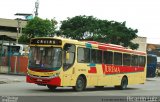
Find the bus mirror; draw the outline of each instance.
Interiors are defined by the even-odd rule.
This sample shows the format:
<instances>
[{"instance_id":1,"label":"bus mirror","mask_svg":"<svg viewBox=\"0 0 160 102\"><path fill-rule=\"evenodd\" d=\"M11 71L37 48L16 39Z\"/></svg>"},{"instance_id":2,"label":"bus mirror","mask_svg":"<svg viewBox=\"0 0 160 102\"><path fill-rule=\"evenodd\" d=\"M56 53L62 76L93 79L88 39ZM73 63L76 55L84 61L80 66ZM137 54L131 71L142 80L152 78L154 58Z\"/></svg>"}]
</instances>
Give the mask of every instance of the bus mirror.
<instances>
[{"instance_id":1,"label":"bus mirror","mask_svg":"<svg viewBox=\"0 0 160 102\"><path fill-rule=\"evenodd\" d=\"M69 60L70 56L70 55L67 51L66 53L66 60Z\"/></svg>"}]
</instances>

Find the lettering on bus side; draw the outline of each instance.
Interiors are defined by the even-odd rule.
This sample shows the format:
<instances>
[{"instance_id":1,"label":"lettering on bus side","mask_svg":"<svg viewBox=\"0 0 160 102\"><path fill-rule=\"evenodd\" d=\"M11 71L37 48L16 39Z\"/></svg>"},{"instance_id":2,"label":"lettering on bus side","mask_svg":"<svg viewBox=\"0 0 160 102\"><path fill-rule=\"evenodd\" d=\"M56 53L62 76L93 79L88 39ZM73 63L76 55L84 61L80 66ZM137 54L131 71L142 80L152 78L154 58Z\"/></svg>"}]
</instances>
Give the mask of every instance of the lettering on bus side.
<instances>
[{"instance_id":1,"label":"lettering on bus side","mask_svg":"<svg viewBox=\"0 0 160 102\"><path fill-rule=\"evenodd\" d=\"M105 74L109 74L120 73L120 68L116 66L111 66L105 65L105 71L104 69L105 73Z\"/></svg>"},{"instance_id":2,"label":"lettering on bus side","mask_svg":"<svg viewBox=\"0 0 160 102\"><path fill-rule=\"evenodd\" d=\"M78 69L78 71L86 71L86 69Z\"/></svg>"}]
</instances>

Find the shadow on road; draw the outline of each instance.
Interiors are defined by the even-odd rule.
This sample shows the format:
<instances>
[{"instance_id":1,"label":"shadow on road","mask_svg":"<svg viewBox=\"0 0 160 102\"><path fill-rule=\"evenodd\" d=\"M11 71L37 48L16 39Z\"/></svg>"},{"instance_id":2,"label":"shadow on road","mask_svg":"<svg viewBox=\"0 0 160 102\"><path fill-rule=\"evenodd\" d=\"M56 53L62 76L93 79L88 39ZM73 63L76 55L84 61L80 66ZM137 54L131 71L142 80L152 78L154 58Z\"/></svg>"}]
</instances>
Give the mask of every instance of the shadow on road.
<instances>
[{"instance_id":1,"label":"shadow on road","mask_svg":"<svg viewBox=\"0 0 160 102\"><path fill-rule=\"evenodd\" d=\"M151 79L146 79L146 81L155 81L157 80Z\"/></svg>"},{"instance_id":2,"label":"shadow on road","mask_svg":"<svg viewBox=\"0 0 160 102\"><path fill-rule=\"evenodd\" d=\"M132 90L137 90L140 88L128 88L124 90L120 90L116 89L113 87L106 87L102 89L91 88L87 88L83 91L80 92L93 92L96 91L94 92L103 91L119 91ZM52 91L46 88L47 89L34 89L29 91L40 92L48 92L46 93L50 92L54 92L56 93L63 92L69 92L67 93L73 92L77 92L75 91L71 88L65 87L67 88L58 88Z\"/></svg>"}]
</instances>

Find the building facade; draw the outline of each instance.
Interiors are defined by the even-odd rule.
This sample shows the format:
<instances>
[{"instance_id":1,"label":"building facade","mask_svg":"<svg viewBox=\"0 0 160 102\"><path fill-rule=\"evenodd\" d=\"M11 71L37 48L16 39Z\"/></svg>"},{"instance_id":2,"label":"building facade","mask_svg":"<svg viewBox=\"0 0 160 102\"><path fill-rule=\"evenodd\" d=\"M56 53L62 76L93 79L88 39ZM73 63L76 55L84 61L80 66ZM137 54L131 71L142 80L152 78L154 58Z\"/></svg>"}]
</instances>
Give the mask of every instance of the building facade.
<instances>
[{"instance_id":1,"label":"building facade","mask_svg":"<svg viewBox=\"0 0 160 102\"><path fill-rule=\"evenodd\" d=\"M146 52L147 48L146 50L147 44L147 38L145 37L140 37L140 36L131 41L134 43L135 43L139 44L139 48L136 50L141 51L142 51Z\"/></svg>"},{"instance_id":2,"label":"building facade","mask_svg":"<svg viewBox=\"0 0 160 102\"><path fill-rule=\"evenodd\" d=\"M19 20L9 19L0 18L0 35L6 35L13 38L17 38L17 37L21 36L22 32L21 34L23 28L26 26L27 22L28 21L23 20ZM19 31L18 33L18 29L19 27Z\"/></svg>"}]
</instances>

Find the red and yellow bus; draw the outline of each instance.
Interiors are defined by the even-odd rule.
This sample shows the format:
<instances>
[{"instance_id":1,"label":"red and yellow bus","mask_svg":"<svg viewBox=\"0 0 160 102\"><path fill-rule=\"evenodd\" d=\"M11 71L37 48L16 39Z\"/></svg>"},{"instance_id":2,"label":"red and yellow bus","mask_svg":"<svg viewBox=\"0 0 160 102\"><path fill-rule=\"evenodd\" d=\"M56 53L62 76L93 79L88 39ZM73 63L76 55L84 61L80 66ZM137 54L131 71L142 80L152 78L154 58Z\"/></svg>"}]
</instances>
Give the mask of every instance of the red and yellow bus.
<instances>
[{"instance_id":1,"label":"red and yellow bus","mask_svg":"<svg viewBox=\"0 0 160 102\"><path fill-rule=\"evenodd\" d=\"M29 62L28 69L28 73L26 79L27 83L35 83L35 84L47 86L50 90L54 90L58 87L62 87L66 86L73 87L74 90L78 91L82 91L88 86L93 86L97 88L102 88L105 86L114 86L119 89L126 89L127 85L136 84L144 84L146 77L146 52L142 52L129 49L119 45L107 44L97 42L93 41L81 41L75 40L56 37L40 37L31 39L30 46Z\"/></svg>"}]
</instances>

